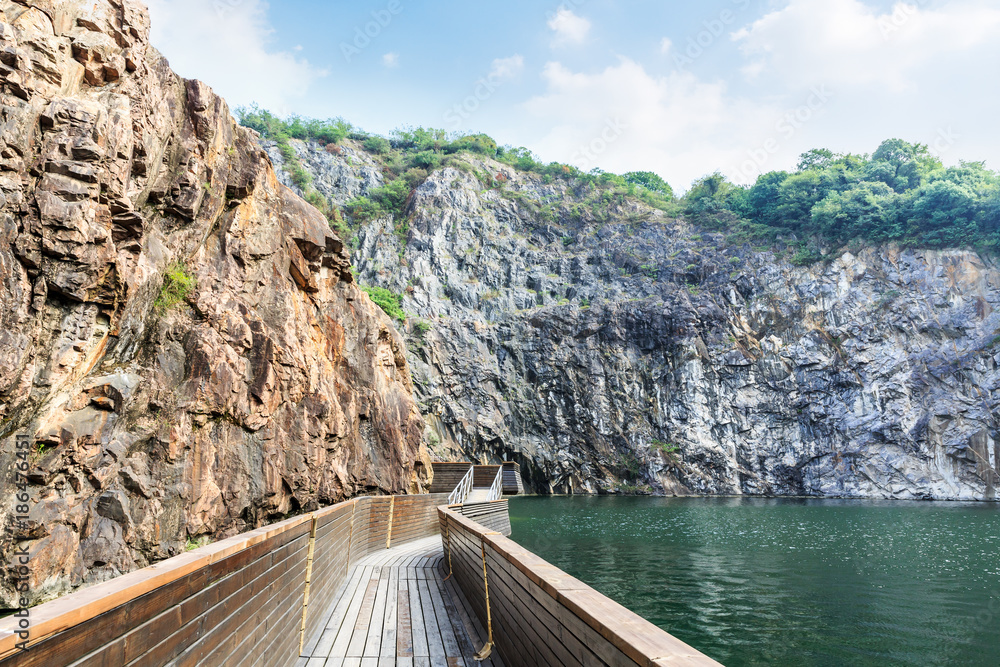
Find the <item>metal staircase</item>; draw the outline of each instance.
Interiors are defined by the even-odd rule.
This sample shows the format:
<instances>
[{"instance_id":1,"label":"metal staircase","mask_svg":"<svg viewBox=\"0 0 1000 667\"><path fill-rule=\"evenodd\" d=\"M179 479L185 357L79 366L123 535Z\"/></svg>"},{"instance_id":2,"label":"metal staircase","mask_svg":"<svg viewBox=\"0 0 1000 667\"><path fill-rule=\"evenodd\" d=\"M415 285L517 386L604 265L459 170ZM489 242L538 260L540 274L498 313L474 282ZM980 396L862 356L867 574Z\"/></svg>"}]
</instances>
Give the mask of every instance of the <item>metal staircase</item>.
<instances>
[{"instance_id":1,"label":"metal staircase","mask_svg":"<svg viewBox=\"0 0 1000 667\"><path fill-rule=\"evenodd\" d=\"M455 488L449 495L449 504L472 504L489 502L501 499L503 495L503 465L477 465L470 468Z\"/></svg>"}]
</instances>

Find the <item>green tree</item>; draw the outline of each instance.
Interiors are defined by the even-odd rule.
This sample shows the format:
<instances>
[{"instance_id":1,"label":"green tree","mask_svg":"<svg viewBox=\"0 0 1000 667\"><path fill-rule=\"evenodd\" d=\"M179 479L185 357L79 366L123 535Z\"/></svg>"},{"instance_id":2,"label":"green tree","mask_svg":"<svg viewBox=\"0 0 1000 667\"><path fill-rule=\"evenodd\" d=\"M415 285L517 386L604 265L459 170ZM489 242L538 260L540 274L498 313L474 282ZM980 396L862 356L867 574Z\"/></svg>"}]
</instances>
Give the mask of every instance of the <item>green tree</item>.
<instances>
[{"instance_id":1,"label":"green tree","mask_svg":"<svg viewBox=\"0 0 1000 667\"><path fill-rule=\"evenodd\" d=\"M826 184L823 172L816 170L808 170L791 175L782 182L779 192L779 200L775 209L776 216L781 221L781 225L796 231L811 232L812 208L829 194L830 189Z\"/></svg>"},{"instance_id":2,"label":"green tree","mask_svg":"<svg viewBox=\"0 0 1000 667\"><path fill-rule=\"evenodd\" d=\"M974 192L965 185L948 180L939 180L922 188L913 195L911 205L908 211L910 238L918 244L933 247L971 246L976 244L979 230L979 219L982 212L982 208Z\"/></svg>"},{"instance_id":3,"label":"green tree","mask_svg":"<svg viewBox=\"0 0 1000 667\"><path fill-rule=\"evenodd\" d=\"M630 172L622 175L625 182L641 186L652 192L660 195L669 200L674 198L674 192L670 185L658 175L652 172L646 171Z\"/></svg>"},{"instance_id":4,"label":"green tree","mask_svg":"<svg viewBox=\"0 0 1000 667\"><path fill-rule=\"evenodd\" d=\"M940 160L930 154L928 146L923 144L912 144L900 139L889 139L882 143L872 156L865 179L882 181L900 193L917 188L934 172L942 168Z\"/></svg>"},{"instance_id":5,"label":"green tree","mask_svg":"<svg viewBox=\"0 0 1000 667\"><path fill-rule=\"evenodd\" d=\"M381 287L361 285L362 290L366 292L374 303L380 307L387 315L393 319L404 323L406 319L406 313L402 310L403 295L396 294L387 289Z\"/></svg>"},{"instance_id":6,"label":"green tree","mask_svg":"<svg viewBox=\"0 0 1000 667\"><path fill-rule=\"evenodd\" d=\"M457 137L444 149L446 153L453 153L462 151L466 151L491 157L497 156L498 147L496 141L491 137L485 134L475 134L473 135L466 135Z\"/></svg>"},{"instance_id":7,"label":"green tree","mask_svg":"<svg viewBox=\"0 0 1000 667\"><path fill-rule=\"evenodd\" d=\"M772 226L778 226L782 223L778 212L778 207L781 202L781 188L783 184L789 177L789 173L785 171L777 171L761 175L750 189L748 195L748 204L750 208L750 216L757 222Z\"/></svg>"},{"instance_id":8,"label":"green tree","mask_svg":"<svg viewBox=\"0 0 1000 667\"><path fill-rule=\"evenodd\" d=\"M862 182L843 192L833 192L812 208L812 221L815 231L830 239L844 241L856 238L865 238L876 241L883 241L898 235L898 231L893 226L897 208L898 195L886 184L879 182Z\"/></svg>"},{"instance_id":9,"label":"green tree","mask_svg":"<svg viewBox=\"0 0 1000 667\"><path fill-rule=\"evenodd\" d=\"M840 156L828 149L812 149L800 155L797 167L797 171L804 171L810 169L824 169L830 166Z\"/></svg>"}]
</instances>

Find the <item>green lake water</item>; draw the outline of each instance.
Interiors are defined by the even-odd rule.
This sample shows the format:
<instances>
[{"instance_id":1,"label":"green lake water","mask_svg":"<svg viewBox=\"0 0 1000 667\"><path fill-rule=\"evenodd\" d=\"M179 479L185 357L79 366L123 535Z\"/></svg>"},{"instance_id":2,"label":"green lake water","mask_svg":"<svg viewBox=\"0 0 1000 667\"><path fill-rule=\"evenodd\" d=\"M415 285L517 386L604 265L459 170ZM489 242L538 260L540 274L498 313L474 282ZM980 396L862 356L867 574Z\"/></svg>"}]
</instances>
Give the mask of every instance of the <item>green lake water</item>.
<instances>
[{"instance_id":1,"label":"green lake water","mask_svg":"<svg viewBox=\"0 0 1000 667\"><path fill-rule=\"evenodd\" d=\"M728 667L752 665L1000 666L1000 506L992 504L740 499L689 499L624 497L512 498L510 508L514 540Z\"/></svg>"}]
</instances>

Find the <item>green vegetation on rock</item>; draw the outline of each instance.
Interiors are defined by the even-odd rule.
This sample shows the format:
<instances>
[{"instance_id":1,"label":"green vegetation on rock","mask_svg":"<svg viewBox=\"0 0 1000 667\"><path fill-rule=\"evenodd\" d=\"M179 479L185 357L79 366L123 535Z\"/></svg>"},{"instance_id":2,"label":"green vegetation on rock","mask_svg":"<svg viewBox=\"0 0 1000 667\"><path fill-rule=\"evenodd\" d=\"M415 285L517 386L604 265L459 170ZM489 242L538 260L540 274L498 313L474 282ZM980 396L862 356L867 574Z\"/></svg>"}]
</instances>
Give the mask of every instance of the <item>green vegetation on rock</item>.
<instances>
[{"instance_id":1,"label":"green vegetation on rock","mask_svg":"<svg viewBox=\"0 0 1000 667\"><path fill-rule=\"evenodd\" d=\"M406 207L412 193L434 170L450 166L475 175L485 186L526 207L539 222L602 223L630 199L675 216L684 216L701 227L726 232L730 244L750 244L761 249L777 244L789 248L787 259L797 265L808 265L852 241L875 243L894 242L904 246L932 248L964 247L1000 251L1000 176L980 162L963 162L947 169L925 146L890 138L871 155L840 154L817 148L802 155L796 170L765 173L750 187L734 185L718 172L698 180L679 202L670 185L654 172L642 171L616 175L596 169L586 173L571 165L543 162L525 147L501 146L485 134L457 134L431 128L402 128L385 137L365 133L340 118L322 121L293 116L285 121L256 106L238 110L240 121L278 144L292 179L335 224L332 208L312 189L311 180L288 141L296 139L335 143L352 138L380 164L386 184L345 204L345 212L355 226L391 214L405 244ZM547 184L558 178L571 182L580 199L561 208L557 202L537 202L506 188L507 176L485 172L454 156L459 153L486 156L523 172L538 173ZM340 217L340 229L350 228Z\"/></svg>"},{"instance_id":2,"label":"green vegetation on rock","mask_svg":"<svg viewBox=\"0 0 1000 667\"><path fill-rule=\"evenodd\" d=\"M180 262L173 262L166 269L160 293L153 305L159 313L164 313L187 300L196 287L197 282L195 277L190 274L184 264Z\"/></svg>"},{"instance_id":3,"label":"green vegetation on rock","mask_svg":"<svg viewBox=\"0 0 1000 667\"><path fill-rule=\"evenodd\" d=\"M258 132L263 137L274 141L284 161L284 169L289 175L292 181L302 192L304 198L326 216L331 226L346 242L350 243L354 232L344 220L340 210L313 187L311 174L306 169L291 143L291 139L310 140L329 145L337 145L350 135L353 129L351 125L342 119L322 121L294 116L284 120L253 104L250 108L241 107L234 110L241 124Z\"/></svg>"},{"instance_id":4,"label":"green vegetation on rock","mask_svg":"<svg viewBox=\"0 0 1000 667\"><path fill-rule=\"evenodd\" d=\"M930 248L968 247L993 251L1000 251L1000 176L980 162L966 162L947 168L923 145L890 138L871 155L836 154L819 148L802 155L796 172L776 171L761 175L752 187L738 187L717 173L698 181L684 199L685 211L692 220L707 227L729 231L732 242L769 243L779 238L790 240L799 248L791 260L797 264L808 264L822 257L822 248L835 249L855 239L873 243L895 242L904 246Z\"/></svg>"},{"instance_id":5,"label":"green vegetation on rock","mask_svg":"<svg viewBox=\"0 0 1000 667\"><path fill-rule=\"evenodd\" d=\"M407 318L406 314L402 308L403 297L384 288L375 286L360 285L363 291L365 291L374 303L378 306L391 318L401 322L405 322Z\"/></svg>"}]
</instances>

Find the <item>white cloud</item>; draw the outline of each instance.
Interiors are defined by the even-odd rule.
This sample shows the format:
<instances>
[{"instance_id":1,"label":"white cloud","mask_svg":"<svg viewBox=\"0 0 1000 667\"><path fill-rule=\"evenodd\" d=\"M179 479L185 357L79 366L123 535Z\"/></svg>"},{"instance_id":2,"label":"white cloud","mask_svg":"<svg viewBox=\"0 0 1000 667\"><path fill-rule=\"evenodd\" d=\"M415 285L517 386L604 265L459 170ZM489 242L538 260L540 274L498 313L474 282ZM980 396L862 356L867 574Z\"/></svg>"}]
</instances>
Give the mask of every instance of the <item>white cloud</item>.
<instances>
[{"instance_id":1,"label":"white cloud","mask_svg":"<svg viewBox=\"0 0 1000 667\"><path fill-rule=\"evenodd\" d=\"M768 75L776 77L790 85L809 85L823 83L840 87L884 86L895 92L913 88L928 66L944 57L964 53L992 39L1000 25L1000 11L994 3L975 0L951 1L932 9L899 2L888 12L882 12L859 0L790 0L784 8L770 13L732 35L746 55L754 60L745 71L751 76Z\"/></svg>"},{"instance_id":2,"label":"white cloud","mask_svg":"<svg viewBox=\"0 0 1000 667\"><path fill-rule=\"evenodd\" d=\"M494 81L502 81L514 78L522 73L524 66L524 58L520 55L516 55L506 58L498 58L493 61L491 70L487 78Z\"/></svg>"},{"instance_id":3,"label":"white cloud","mask_svg":"<svg viewBox=\"0 0 1000 667\"><path fill-rule=\"evenodd\" d=\"M252 0L208 2L201 0L147 0L152 22L151 41L169 60L173 69L183 76L203 80L233 106L255 102L278 113L290 112L293 102L303 99L312 83L325 74L292 53L269 49L272 30L267 19L267 4L262 0Z\"/></svg>"},{"instance_id":4,"label":"white cloud","mask_svg":"<svg viewBox=\"0 0 1000 667\"><path fill-rule=\"evenodd\" d=\"M619 63L594 74L574 72L559 62L549 62L543 72L547 93L527 101L525 108L538 124L547 129L534 145L544 157L572 163L586 170L595 167L617 172L645 169L657 172L679 190L686 189L694 179L720 169L734 168L744 160L747 152L771 134L781 117L781 109L769 104L759 104L731 96L724 83L704 83L689 73L676 71L667 76L651 76L639 63L621 57ZM792 151L796 148L789 144L784 152Z\"/></svg>"},{"instance_id":5,"label":"white cloud","mask_svg":"<svg viewBox=\"0 0 1000 667\"><path fill-rule=\"evenodd\" d=\"M668 38L663 38L660 43L660 50L661 54L665 55L669 53L673 45L672 41Z\"/></svg>"},{"instance_id":6,"label":"white cloud","mask_svg":"<svg viewBox=\"0 0 1000 667\"><path fill-rule=\"evenodd\" d=\"M388 68L394 68L398 66L399 62L399 54L394 52L390 52L383 55L382 58L383 65Z\"/></svg>"},{"instance_id":7,"label":"white cloud","mask_svg":"<svg viewBox=\"0 0 1000 667\"><path fill-rule=\"evenodd\" d=\"M575 14L572 10L565 8L560 8L548 22L548 26L555 34L553 41L553 46L560 46L568 44L579 44L585 41L591 29L591 22L586 19Z\"/></svg>"}]
</instances>

